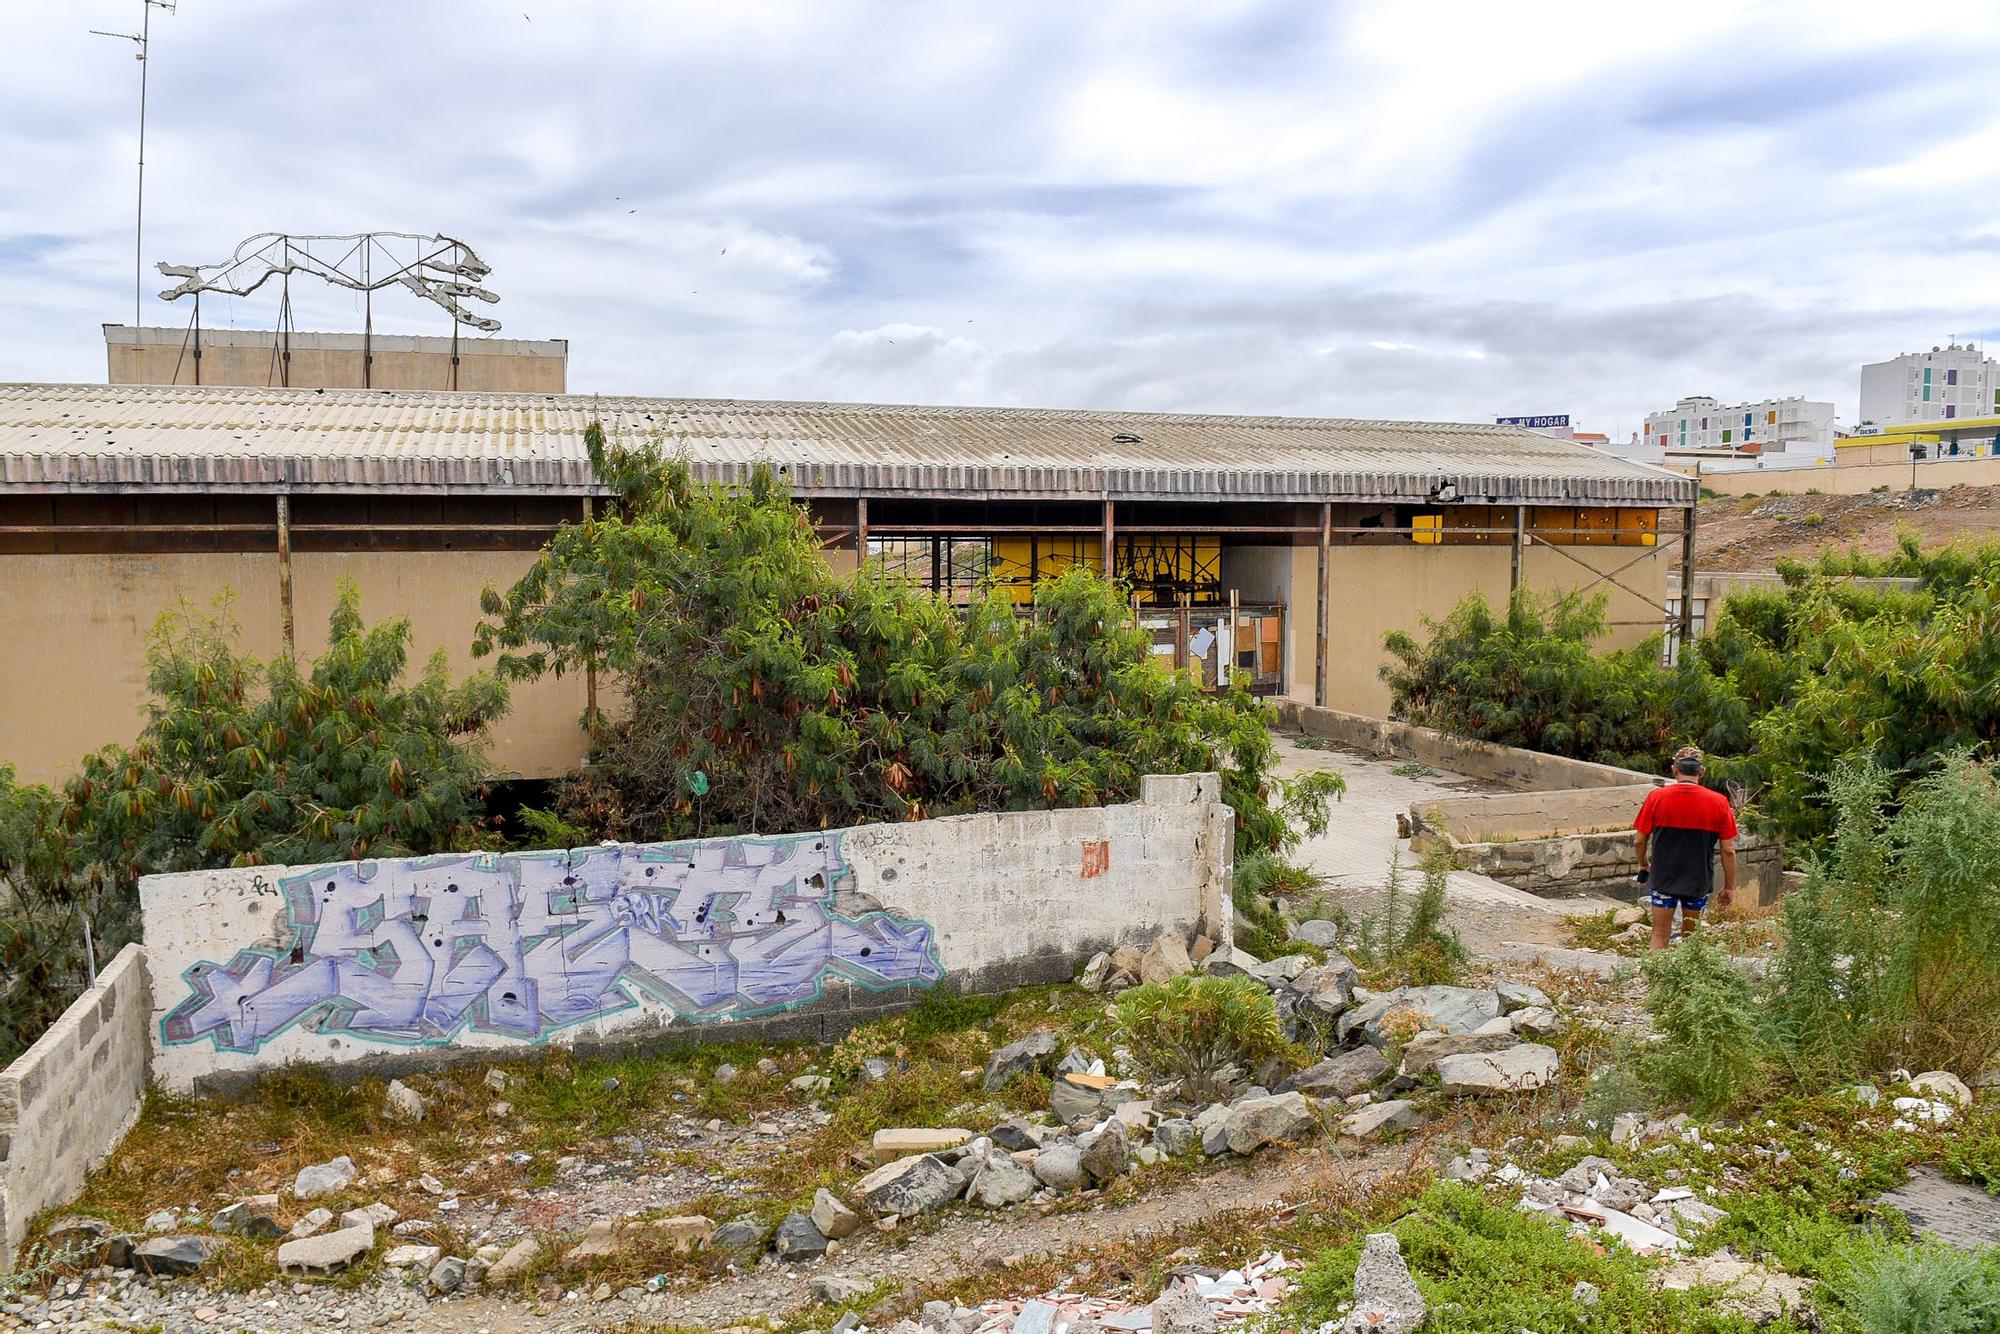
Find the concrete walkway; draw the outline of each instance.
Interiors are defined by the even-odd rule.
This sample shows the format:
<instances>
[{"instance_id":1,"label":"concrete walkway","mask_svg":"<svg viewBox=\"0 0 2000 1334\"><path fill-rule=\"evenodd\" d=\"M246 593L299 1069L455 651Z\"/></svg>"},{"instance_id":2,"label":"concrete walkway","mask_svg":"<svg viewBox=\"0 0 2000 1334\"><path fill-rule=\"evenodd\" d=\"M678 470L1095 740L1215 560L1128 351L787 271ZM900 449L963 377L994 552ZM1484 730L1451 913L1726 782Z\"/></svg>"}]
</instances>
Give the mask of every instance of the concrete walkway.
<instances>
[{"instance_id":1,"label":"concrete walkway","mask_svg":"<svg viewBox=\"0 0 2000 1334\"><path fill-rule=\"evenodd\" d=\"M1289 735L1276 734L1281 778L1327 768L1341 772L1349 785L1345 799L1336 807L1328 833L1300 844L1291 857L1324 877L1327 900L1355 915L1371 911L1380 903L1392 855L1400 853L1407 893L1415 893L1420 877L1420 859L1397 833L1397 817L1413 805L1434 798L1505 789L1445 772L1397 774L1399 763L1352 751L1300 747ZM1453 872L1448 883L1453 923L1472 948L1505 940L1557 943L1565 938L1564 924L1569 917L1595 915L1624 905L1605 897L1544 898L1472 872Z\"/></svg>"}]
</instances>

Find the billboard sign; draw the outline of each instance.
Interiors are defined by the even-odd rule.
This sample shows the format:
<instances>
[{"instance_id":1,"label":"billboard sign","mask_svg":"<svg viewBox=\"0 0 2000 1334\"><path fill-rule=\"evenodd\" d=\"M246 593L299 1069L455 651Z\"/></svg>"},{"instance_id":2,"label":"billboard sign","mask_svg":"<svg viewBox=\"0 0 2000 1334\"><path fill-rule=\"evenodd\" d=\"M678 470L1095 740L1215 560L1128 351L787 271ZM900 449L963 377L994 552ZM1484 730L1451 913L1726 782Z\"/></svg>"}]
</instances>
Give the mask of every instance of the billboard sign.
<instances>
[{"instance_id":1,"label":"billboard sign","mask_svg":"<svg viewBox=\"0 0 2000 1334\"><path fill-rule=\"evenodd\" d=\"M1496 424L1517 426L1531 429L1554 428L1568 428L1570 424L1570 417L1567 413L1535 416L1504 416L1496 418Z\"/></svg>"}]
</instances>

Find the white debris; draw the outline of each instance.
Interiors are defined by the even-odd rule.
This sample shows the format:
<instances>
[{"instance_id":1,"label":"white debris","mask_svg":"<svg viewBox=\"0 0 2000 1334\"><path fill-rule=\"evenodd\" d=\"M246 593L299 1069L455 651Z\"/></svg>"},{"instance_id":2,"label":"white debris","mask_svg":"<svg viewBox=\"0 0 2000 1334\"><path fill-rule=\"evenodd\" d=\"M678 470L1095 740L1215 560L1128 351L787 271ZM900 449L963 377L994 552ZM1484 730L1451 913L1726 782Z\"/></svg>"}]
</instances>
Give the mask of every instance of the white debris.
<instances>
[{"instance_id":1,"label":"white debris","mask_svg":"<svg viewBox=\"0 0 2000 1334\"><path fill-rule=\"evenodd\" d=\"M1085 1295L1060 1289L1029 1299L998 1299L977 1308L981 1320L966 1334L1014 1334L1025 1317L1030 1327L1052 1334L1064 1334L1086 1318L1100 1329L1121 1334L1149 1334L1154 1324L1151 1304ZM1263 1254L1256 1262L1215 1276L1187 1274L1173 1281L1169 1289L1188 1293L1207 1304L1219 1328L1238 1327L1273 1312L1292 1291L1293 1279L1289 1277L1304 1266L1276 1252Z\"/></svg>"}]
</instances>

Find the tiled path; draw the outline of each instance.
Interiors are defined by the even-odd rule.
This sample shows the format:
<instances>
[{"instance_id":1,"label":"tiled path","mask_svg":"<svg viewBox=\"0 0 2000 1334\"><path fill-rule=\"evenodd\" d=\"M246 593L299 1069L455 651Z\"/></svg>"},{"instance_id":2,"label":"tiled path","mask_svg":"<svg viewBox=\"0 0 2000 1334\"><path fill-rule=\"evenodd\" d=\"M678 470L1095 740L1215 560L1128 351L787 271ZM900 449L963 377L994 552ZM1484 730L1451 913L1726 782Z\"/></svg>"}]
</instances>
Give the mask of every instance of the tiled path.
<instances>
[{"instance_id":1,"label":"tiled path","mask_svg":"<svg viewBox=\"0 0 2000 1334\"><path fill-rule=\"evenodd\" d=\"M1400 851L1408 888L1414 891L1420 870L1407 840L1397 837L1396 817L1416 803L1439 797L1500 790L1450 773L1400 775L1392 771L1398 764L1353 751L1302 748L1286 735L1277 734L1281 777L1319 769L1337 769L1347 778L1348 792L1336 809L1327 835L1303 843L1291 856L1326 877L1326 897L1351 913L1366 912L1378 904L1392 855ZM1471 872L1454 872L1449 881L1453 923L1472 947L1502 940L1562 941L1564 919L1574 915L1593 915L1622 905L1604 897L1544 898Z\"/></svg>"}]
</instances>

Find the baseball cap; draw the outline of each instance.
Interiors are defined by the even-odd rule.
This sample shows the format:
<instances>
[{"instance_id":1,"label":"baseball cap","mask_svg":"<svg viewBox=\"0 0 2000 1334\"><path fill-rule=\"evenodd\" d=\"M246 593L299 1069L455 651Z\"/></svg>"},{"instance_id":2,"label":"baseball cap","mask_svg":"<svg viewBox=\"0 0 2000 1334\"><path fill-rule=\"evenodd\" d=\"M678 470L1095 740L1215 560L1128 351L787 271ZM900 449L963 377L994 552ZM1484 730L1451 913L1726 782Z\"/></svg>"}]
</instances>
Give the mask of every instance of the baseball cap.
<instances>
[{"instance_id":1,"label":"baseball cap","mask_svg":"<svg viewBox=\"0 0 2000 1334\"><path fill-rule=\"evenodd\" d=\"M1686 772L1694 772L1704 765L1704 756L1698 747L1687 745L1677 749L1673 758L1673 768Z\"/></svg>"}]
</instances>

